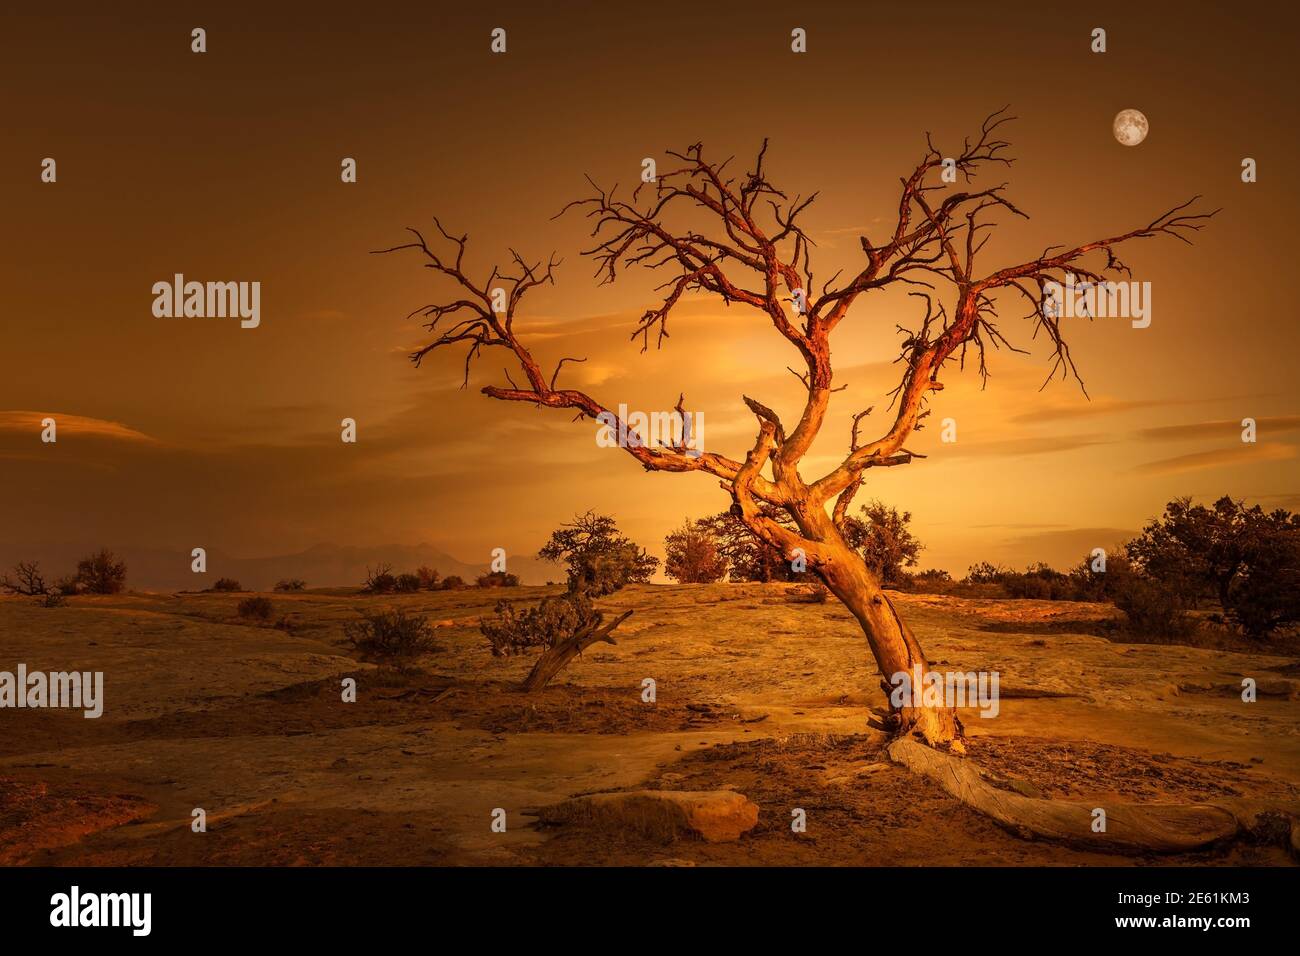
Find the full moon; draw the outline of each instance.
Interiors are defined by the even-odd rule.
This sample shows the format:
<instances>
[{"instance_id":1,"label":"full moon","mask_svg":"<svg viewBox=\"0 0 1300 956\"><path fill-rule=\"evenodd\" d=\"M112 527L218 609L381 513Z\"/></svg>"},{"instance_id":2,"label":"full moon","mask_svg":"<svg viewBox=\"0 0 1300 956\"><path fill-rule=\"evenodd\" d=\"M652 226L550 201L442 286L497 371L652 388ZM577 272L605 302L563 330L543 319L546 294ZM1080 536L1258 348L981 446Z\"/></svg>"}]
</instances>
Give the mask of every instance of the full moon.
<instances>
[{"instance_id":1,"label":"full moon","mask_svg":"<svg viewBox=\"0 0 1300 956\"><path fill-rule=\"evenodd\" d=\"M1136 146L1143 142L1147 135L1149 130L1148 120L1141 111L1134 109L1124 109L1117 114L1113 123L1113 132L1117 141L1126 146Z\"/></svg>"}]
</instances>

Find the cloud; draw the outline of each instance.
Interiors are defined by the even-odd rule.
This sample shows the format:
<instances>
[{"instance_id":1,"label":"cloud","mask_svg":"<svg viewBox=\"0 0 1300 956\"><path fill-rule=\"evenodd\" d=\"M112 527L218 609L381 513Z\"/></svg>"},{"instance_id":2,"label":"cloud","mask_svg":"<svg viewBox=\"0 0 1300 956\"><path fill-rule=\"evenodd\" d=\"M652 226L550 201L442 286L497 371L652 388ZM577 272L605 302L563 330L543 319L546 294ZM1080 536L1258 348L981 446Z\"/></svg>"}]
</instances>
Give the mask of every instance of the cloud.
<instances>
[{"instance_id":1,"label":"cloud","mask_svg":"<svg viewBox=\"0 0 1300 956\"><path fill-rule=\"evenodd\" d=\"M1293 446L1276 443L1266 443L1252 444L1242 443L1238 446L1214 449L1145 463L1134 468L1133 473L1145 475L1171 475L1213 468L1255 464L1262 461L1280 461L1297 457L1297 449Z\"/></svg>"},{"instance_id":2,"label":"cloud","mask_svg":"<svg viewBox=\"0 0 1300 956\"><path fill-rule=\"evenodd\" d=\"M160 444L155 438L121 423L95 418L56 412L40 412L20 410L2 410L0 414L0 430L14 432L28 432L37 437L43 429L42 421L46 418L55 419L58 436L89 437L152 444Z\"/></svg>"},{"instance_id":3,"label":"cloud","mask_svg":"<svg viewBox=\"0 0 1300 956\"><path fill-rule=\"evenodd\" d=\"M1140 438L1157 441L1186 440L1217 437L1224 438L1231 436L1233 440L1239 439L1242 427L1241 421L1225 420L1156 427L1141 430L1137 434ZM1300 416L1288 416L1256 419L1257 431L1261 433L1293 431L1300 427Z\"/></svg>"}]
</instances>

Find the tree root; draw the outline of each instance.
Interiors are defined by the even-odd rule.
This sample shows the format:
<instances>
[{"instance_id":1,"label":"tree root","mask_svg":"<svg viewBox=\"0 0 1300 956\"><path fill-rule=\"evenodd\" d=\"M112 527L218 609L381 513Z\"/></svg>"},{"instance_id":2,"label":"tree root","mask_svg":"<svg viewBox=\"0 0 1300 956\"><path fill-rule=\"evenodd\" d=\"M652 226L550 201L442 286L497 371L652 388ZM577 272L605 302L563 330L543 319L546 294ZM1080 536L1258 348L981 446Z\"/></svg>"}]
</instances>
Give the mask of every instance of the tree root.
<instances>
[{"instance_id":1,"label":"tree root","mask_svg":"<svg viewBox=\"0 0 1300 956\"><path fill-rule=\"evenodd\" d=\"M1097 807L1082 803L1029 797L993 787L970 761L936 750L907 735L894 740L887 749L890 759L931 780L965 804L1020 835L1034 835L1104 852L1148 851L1174 853L1203 848L1254 830L1260 811L1237 800L1231 807L1206 804L1120 804L1100 807L1105 813L1103 830L1093 830ZM1290 839L1298 832L1292 822Z\"/></svg>"}]
</instances>

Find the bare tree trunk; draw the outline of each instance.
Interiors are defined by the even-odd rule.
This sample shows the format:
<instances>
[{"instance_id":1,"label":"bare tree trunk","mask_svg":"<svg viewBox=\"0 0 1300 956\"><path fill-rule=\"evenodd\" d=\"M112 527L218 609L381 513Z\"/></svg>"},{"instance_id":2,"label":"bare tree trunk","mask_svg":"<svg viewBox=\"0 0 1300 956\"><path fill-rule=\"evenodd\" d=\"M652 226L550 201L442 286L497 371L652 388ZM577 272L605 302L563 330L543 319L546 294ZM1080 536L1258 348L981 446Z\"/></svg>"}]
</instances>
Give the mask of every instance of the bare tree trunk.
<instances>
[{"instance_id":1,"label":"bare tree trunk","mask_svg":"<svg viewBox=\"0 0 1300 956\"><path fill-rule=\"evenodd\" d=\"M924 653L910 627L901 619L892 603L868 571L858 555L845 546L835 562L821 569L825 584L859 621L882 675L881 687L888 698L893 687L889 682L892 675L904 673L913 681L916 673L927 674L931 670ZM919 733L930 746L945 746L959 753L964 753L961 723L952 707L921 707L921 687L912 686L912 705L892 709L890 730L900 735Z\"/></svg>"},{"instance_id":2,"label":"bare tree trunk","mask_svg":"<svg viewBox=\"0 0 1300 956\"><path fill-rule=\"evenodd\" d=\"M628 609L607 625L602 625L604 614L598 612L593 622L569 638L545 649L521 685L521 690L532 693L543 689L582 652L594 643L602 642L616 645L611 633L634 612Z\"/></svg>"}]
</instances>

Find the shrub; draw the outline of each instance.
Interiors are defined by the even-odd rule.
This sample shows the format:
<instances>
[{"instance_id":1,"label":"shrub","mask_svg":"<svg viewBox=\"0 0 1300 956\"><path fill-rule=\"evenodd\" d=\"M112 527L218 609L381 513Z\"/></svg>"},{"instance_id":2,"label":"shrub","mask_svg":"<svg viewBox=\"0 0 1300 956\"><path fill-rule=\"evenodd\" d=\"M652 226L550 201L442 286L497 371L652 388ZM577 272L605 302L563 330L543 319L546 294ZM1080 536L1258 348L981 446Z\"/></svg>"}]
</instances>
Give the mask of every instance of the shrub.
<instances>
[{"instance_id":1,"label":"shrub","mask_svg":"<svg viewBox=\"0 0 1300 956\"><path fill-rule=\"evenodd\" d=\"M449 575L441 581L440 589L447 590L459 589L465 586L465 582L460 576L454 575Z\"/></svg>"},{"instance_id":2,"label":"shrub","mask_svg":"<svg viewBox=\"0 0 1300 956\"><path fill-rule=\"evenodd\" d=\"M77 567L77 579L83 590L95 594L116 594L124 590L127 570L126 565L112 552L107 549L101 550L81 560Z\"/></svg>"},{"instance_id":3,"label":"shrub","mask_svg":"<svg viewBox=\"0 0 1300 956\"><path fill-rule=\"evenodd\" d=\"M1012 572L1000 565L995 565L989 562L979 562L969 568L963 583L980 585L985 584L995 584L1000 583L1003 577Z\"/></svg>"},{"instance_id":4,"label":"shrub","mask_svg":"<svg viewBox=\"0 0 1300 956\"><path fill-rule=\"evenodd\" d=\"M516 587L520 585L520 580L518 576L514 574L505 572L492 572L478 577L476 582L479 587Z\"/></svg>"},{"instance_id":5,"label":"shrub","mask_svg":"<svg viewBox=\"0 0 1300 956\"><path fill-rule=\"evenodd\" d=\"M393 587L394 591L402 593L412 593L421 590L421 581L417 574L411 573L404 573L396 576Z\"/></svg>"},{"instance_id":6,"label":"shrub","mask_svg":"<svg viewBox=\"0 0 1300 956\"><path fill-rule=\"evenodd\" d=\"M56 591L50 591L44 594L40 602L41 606L48 608L54 608L66 605L66 598L63 593Z\"/></svg>"},{"instance_id":7,"label":"shrub","mask_svg":"<svg viewBox=\"0 0 1300 956\"><path fill-rule=\"evenodd\" d=\"M1115 604L1125 615L1131 627L1143 633L1158 636L1185 636L1193 630L1192 622L1188 617L1177 589L1140 575L1130 575L1115 594Z\"/></svg>"},{"instance_id":8,"label":"shrub","mask_svg":"<svg viewBox=\"0 0 1300 956\"><path fill-rule=\"evenodd\" d=\"M79 589L79 583L75 576L64 576L55 583L54 588L60 595L69 596L77 594Z\"/></svg>"},{"instance_id":9,"label":"shrub","mask_svg":"<svg viewBox=\"0 0 1300 956\"><path fill-rule=\"evenodd\" d=\"M946 570L938 569L927 569L908 577L905 581L908 590L923 593L938 594L947 593L952 587L954 583L950 574Z\"/></svg>"},{"instance_id":10,"label":"shrub","mask_svg":"<svg viewBox=\"0 0 1300 956\"><path fill-rule=\"evenodd\" d=\"M415 572L420 581L421 588L427 590L434 590L438 587L440 576L439 572L435 569L425 566L420 566Z\"/></svg>"},{"instance_id":11,"label":"shrub","mask_svg":"<svg viewBox=\"0 0 1300 956\"><path fill-rule=\"evenodd\" d=\"M410 658L436 649L432 627L426 617L408 615L399 608L376 612L362 612L362 620L346 622L344 629L345 636L366 660L392 661Z\"/></svg>"},{"instance_id":12,"label":"shrub","mask_svg":"<svg viewBox=\"0 0 1300 956\"><path fill-rule=\"evenodd\" d=\"M229 592L239 592L244 590L239 582L235 579L223 577L217 580L212 587L212 591Z\"/></svg>"},{"instance_id":13,"label":"shrub","mask_svg":"<svg viewBox=\"0 0 1300 956\"><path fill-rule=\"evenodd\" d=\"M274 586L274 591L285 592L293 592L306 590L306 583L304 580L295 578L279 580Z\"/></svg>"},{"instance_id":14,"label":"shrub","mask_svg":"<svg viewBox=\"0 0 1300 956\"><path fill-rule=\"evenodd\" d=\"M686 520L681 527L669 533L665 539L665 573L678 582L686 584L703 583L713 583L721 580L727 575L728 563L719 550L718 540L706 524Z\"/></svg>"},{"instance_id":15,"label":"shrub","mask_svg":"<svg viewBox=\"0 0 1300 956\"><path fill-rule=\"evenodd\" d=\"M569 591L562 595L545 597L538 605L522 610L517 609L510 601L502 600L497 602L494 618L485 618L480 621L480 630L488 639L494 656L503 657L515 655L534 647L549 648L575 635L582 628L593 622L597 613L590 599L585 594Z\"/></svg>"},{"instance_id":16,"label":"shrub","mask_svg":"<svg viewBox=\"0 0 1300 956\"><path fill-rule=\"evenodd\" d=\"M397 584L397 579L392 573L390 564L385 563L379 565L373 570L367 567L367 575L362 587L363 591L374 594L384 594L393 592Z\"/></svg>"},{"instance_id":17,"label":"shrub","mask_svg":"<svg viewBox=\"0 0 1300 956\"><path fill-rule=\"evenodd\" d=\"M272 602L264 596L254 596L245 599L238 604L237 613L240 617L266 621L271 619L273 612Z\"/></svg>"}]
</instances>

